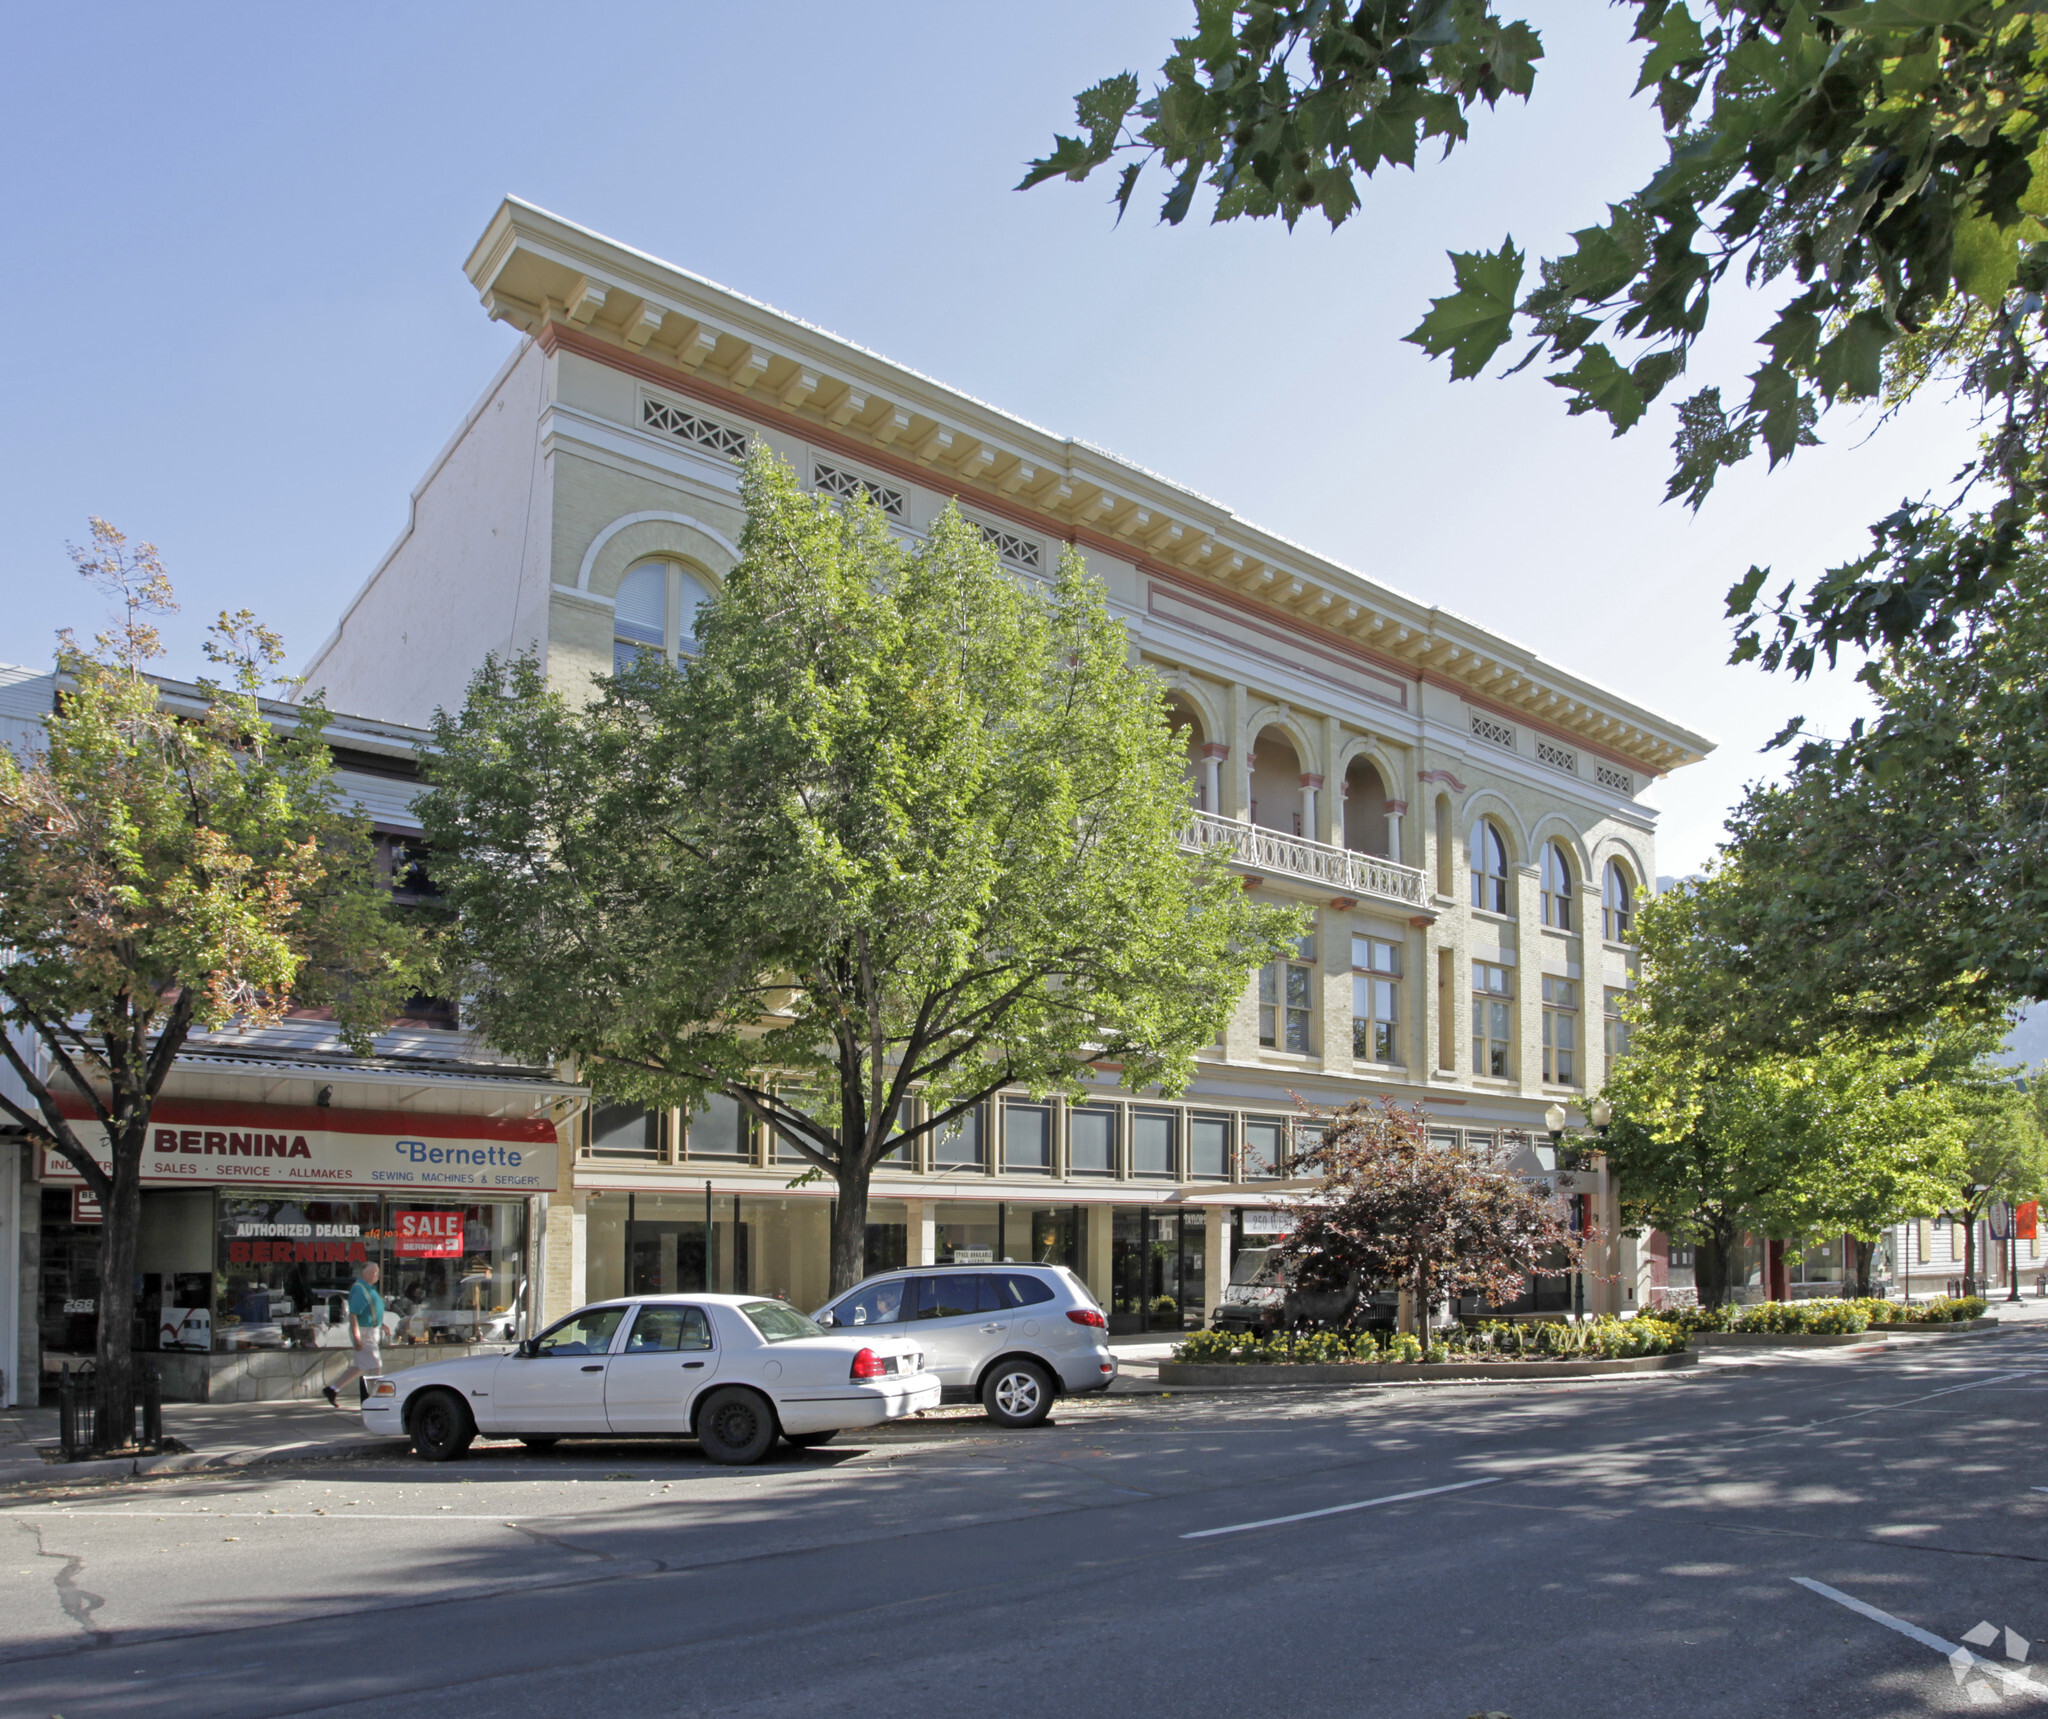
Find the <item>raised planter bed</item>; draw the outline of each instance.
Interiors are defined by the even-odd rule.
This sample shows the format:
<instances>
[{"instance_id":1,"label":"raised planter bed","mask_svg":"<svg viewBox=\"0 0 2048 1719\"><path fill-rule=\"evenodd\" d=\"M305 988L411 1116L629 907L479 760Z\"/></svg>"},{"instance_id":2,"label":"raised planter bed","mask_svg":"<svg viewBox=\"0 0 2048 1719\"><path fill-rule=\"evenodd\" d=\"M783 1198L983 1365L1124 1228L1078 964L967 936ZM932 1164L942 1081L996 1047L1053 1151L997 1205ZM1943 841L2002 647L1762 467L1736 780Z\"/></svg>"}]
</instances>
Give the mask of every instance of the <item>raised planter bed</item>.
<instances>
[{"instance_id":1,"label":"raised planter bed","mask_svg":"<svg viewBox=\"0 0 2048 1719\"><path fill-rule=\"evenodd\" d=\"M1557 1379L1669 1370L1697 1364L1697 1355L1684 1353L1590 1360L1409 1363L1256 1364L1163 1362L1158 1369L1161 1386L1373 1384L1441 1380L1480 1380Z\"/></svg>"}]
</instances>

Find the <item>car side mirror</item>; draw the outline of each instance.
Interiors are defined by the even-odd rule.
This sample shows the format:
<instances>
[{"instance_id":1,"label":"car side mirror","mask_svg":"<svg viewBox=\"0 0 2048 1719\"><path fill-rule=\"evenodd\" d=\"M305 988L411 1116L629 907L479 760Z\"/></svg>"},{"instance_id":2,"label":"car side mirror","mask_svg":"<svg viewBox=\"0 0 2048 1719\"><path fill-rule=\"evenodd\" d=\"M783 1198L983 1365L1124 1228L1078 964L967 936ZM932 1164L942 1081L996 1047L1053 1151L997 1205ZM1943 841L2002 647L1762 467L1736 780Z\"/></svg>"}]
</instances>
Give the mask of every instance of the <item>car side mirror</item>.
<instances>
[{"instance_id":1,"label":"car side mirror","mask_svg":"<svg viewBox=\"0 0 2048 1719\"><path fill-rule=\"evenodd\" d=\"M537 1346L537 1338L527 1338L518 1344L515 1353L520 1358L532 1358L538 1353Z\"/></svg>"},{"instance_id":2,"label":"car side mirror","mask_svg":"<svg viewBox=\"0 0 2048 1719\"><path fill-rule=\"evenodd\" d=\"M839 1323L835 1315L828 1310L820 1313L815 1320L821 1327L833 1327Z\"/></svg>"}]
</instances>

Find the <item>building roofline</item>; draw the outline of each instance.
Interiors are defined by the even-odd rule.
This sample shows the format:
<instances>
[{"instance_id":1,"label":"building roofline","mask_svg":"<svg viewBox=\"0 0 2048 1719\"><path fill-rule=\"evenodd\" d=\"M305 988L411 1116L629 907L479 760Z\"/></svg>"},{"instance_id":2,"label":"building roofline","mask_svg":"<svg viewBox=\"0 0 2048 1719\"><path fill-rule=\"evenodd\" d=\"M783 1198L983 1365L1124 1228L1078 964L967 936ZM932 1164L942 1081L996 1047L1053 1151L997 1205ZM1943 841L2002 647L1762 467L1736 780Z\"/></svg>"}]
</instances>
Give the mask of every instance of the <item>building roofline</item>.
<instances>
[{"instance_id":1,"label":"building roofline","mask_svg":"<svg viewBox=\"0 0 2048 1719\"><path fill-rule=\"evenodd\" d=\"M1656 775L1700 759L1715 742L1450 610L1415 598L1234 514L1226 505L1108 451L1029 422L813 324L512 196L505 198L464 264L488 312L553 350L563 346L628 369L667 371L689 391L843 441L973 505L1030 517L1034 524L1175 576L1209 583L1490 705Z\"/></svg>"}]
</instances>

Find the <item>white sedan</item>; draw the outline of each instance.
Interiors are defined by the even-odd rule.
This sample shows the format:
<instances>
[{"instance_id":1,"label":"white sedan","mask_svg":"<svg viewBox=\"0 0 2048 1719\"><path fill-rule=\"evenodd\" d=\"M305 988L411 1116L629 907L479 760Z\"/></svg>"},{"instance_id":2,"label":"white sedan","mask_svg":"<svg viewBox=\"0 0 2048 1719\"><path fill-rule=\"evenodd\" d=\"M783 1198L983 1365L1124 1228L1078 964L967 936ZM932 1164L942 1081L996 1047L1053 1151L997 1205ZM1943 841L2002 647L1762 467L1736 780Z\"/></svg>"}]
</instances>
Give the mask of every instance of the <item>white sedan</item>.
<instances>
[{"instance_id":1,"label":"white sedan","mask_svg":"<svg viewBox=\"0 0 2048 1719\"><path fill-rule=\"evenodd\" d=\"M428 1364L371 1380L361 1416L372 1434L408 1437L419 1457L434 1462L460 1457L479 1434L545 1447L566 1436L695 1436L709 1459L729 1465L759 1462L781 1437L799 1448L822 1444L844 1429L871 1426L937 1406L942 1389L914 1338L831 1334L785 1302L757 1297L704 1294L623 1298L583 1308L507 1354Z\"/></svg>"}]
</instances>

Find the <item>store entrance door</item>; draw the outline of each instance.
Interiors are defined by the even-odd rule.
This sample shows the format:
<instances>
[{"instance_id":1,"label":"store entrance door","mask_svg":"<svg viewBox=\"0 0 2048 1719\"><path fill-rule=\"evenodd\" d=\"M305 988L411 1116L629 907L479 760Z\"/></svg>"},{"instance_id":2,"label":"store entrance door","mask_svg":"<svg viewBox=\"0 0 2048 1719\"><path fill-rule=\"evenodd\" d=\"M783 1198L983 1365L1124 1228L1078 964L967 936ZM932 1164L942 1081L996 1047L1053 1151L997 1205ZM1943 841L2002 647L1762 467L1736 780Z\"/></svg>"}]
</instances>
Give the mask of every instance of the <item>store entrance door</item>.
<instances>
[{"instance_id":1,"label":"store entrance door","mask_svg":"<svg viewBox=\"0 0 2048 1719\"><path fill-rule=\"evenodd\" d=\"M1108 1323L1112 1334L1195 1329L1203 1323L1206 1214L1174 1208L1119 1207L1114 1210L1112 1237L1112 1302Z\"/></svg>"}]
</instances>

